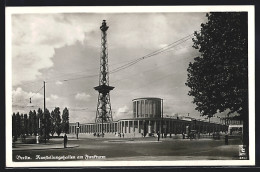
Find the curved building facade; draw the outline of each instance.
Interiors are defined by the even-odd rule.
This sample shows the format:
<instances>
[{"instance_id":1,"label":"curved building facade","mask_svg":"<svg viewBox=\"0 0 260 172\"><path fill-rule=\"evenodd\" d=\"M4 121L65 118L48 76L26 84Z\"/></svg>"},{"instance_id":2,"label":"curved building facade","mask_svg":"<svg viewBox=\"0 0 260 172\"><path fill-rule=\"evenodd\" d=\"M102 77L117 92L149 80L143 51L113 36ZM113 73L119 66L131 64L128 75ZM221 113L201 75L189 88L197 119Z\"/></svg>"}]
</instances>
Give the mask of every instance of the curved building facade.
<instances>
[{"instance_id":1,"label":"curved building facade","mask_svg":"<svg viewBox=\"0 0 260 172\"><path fill-rule=\"evenodd\" d=\"M132 100L133 104L133 117L136 118L161 118L162 114L162 109L163 111L162 104L162 99L158 98L137 98L139 99L134 99Z\"/></svg>"},{"instance_id":2,"label":"curved building facade","mask_svg":"<svg viewBox=\"0 0 260 172\"><path fill-rule=\"evenodd\" d=\"M69 129L69 133L75 134L78 133L123 133L128 134L132 137L142 137L148 134L164 133L165 134L179 134L186 133L186 127L189 126L192 130L197 130L201 133L206 132L223 131L227 131L227 125L212 123L196 120L188 120L176 119L169 117L163 117L163 100L159 98L149 97L144 98L138 98L132 100L133 106L133 118L125 119L119 119L118 121L114 121L101 123L102 122L82 124L76 123L71 123Z\"/></svg>"}]
</instances>

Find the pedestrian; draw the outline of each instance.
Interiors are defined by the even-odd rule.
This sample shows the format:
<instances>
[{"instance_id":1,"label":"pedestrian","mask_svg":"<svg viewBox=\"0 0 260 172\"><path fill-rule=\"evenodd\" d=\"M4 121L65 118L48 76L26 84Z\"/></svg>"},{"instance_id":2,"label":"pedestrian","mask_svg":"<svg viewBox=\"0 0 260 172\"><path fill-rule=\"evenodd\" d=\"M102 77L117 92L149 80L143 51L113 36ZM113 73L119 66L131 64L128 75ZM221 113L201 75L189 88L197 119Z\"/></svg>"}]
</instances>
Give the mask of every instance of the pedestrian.
<instances>
[{"instance_id":1,"label":"pedestrian","mask_svg":"<svg viewBox=\"0 0 260 172\"><path fill-rule=\"evenodd\" d=\"M228 145L228 134L226 134L225 137L225 145Z\"/></svg>"},{"instance_id":2,"label":"pedestrian","mask_svg":"<svg viewBox=\"0 0 260 172\"><path fill-rule=\"evenodd\" d=\"M123 139L124 137L124 133L122 133Z\"/></svg>"},{"instance_id":3,"label":"pedestrian","mask_svg":"<svg viewBox=\"0 0 260 172\"><path fill-rule=\"evenodd\" d=\"M68 147L67 146L67 139L68 141L67 136L65 132L64 139L64 148Z\"/></svg>"},{"instance_id":4,"label":"pedestrian","mask_svg":"<svg viewBox=\"0 0 260 172\"><path fill-rule=\"evenodd\" d=\"M157 135L158 137L158 142L160 139L160 133L158 131Z\"/></svg>"}]
</instances>

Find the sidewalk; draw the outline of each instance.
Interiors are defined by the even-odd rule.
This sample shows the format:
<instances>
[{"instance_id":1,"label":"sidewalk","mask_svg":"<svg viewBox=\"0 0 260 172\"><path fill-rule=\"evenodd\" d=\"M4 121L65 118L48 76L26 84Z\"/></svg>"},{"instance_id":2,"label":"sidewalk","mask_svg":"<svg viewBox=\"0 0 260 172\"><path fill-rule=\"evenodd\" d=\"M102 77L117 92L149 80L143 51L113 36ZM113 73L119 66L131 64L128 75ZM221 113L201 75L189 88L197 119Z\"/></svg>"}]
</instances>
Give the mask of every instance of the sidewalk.
<instances>
[{"instance_id":1,"label":"sidewalk","mask_svg":"<svg viewBox=\"0 0 260 172\"><path fill-rule=\"evenodd\" d=\"M62 144L44 144L40 143L42 144L14 144L13 150L15 151L16 150L40 150L55 149L64 149L64 145ZM72 144L68 144L66 149L68 148L72 148L79 147L79 145Z\"/></svg>"}]
</instances>

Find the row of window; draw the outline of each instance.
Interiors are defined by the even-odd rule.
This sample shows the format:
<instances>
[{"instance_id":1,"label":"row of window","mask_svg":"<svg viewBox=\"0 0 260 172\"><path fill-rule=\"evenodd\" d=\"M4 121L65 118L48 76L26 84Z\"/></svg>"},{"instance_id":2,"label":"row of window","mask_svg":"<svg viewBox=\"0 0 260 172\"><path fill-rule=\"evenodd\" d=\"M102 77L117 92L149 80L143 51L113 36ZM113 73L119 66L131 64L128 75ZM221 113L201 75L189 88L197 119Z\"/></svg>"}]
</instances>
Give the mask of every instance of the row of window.
<instances>
[{"instance_id":1,"label":"row of window","mask_svg":"<svg viewBox=\"0 0 260 172\"><path fill-rule=\"evenodd\" d=\"M133 104L133 111L134 117L160 117L161 115L161 103L160 101L144 100L140 100L138 101L134 101Z\"/></svg>"}]
</instances>

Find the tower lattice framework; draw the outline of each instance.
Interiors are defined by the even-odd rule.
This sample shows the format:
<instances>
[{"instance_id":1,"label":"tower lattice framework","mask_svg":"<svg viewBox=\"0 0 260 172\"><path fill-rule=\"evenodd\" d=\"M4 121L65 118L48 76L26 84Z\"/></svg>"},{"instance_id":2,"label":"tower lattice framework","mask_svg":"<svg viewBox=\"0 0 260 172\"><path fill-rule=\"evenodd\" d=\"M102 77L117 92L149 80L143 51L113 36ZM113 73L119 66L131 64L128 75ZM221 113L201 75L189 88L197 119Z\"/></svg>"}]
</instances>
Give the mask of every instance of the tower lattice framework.
<instances>
[{"instance_id":1,"label":"tower lattice framework","mask_svg":"<svg viewBox=\"0 0 260 172\"><path fill-rule=\"evenodd\" d=\"M96 123L101 122L108 122L113 121L112 114L110 99L110 95L109 92L115 88L111 86L109 86L109 79L108 60L107 41L107 31L109 27L106 25L106 21L104 19L101 26L100 25L101 35L101 47L100 66L99 85L99 86L94 87L95 90L99 92L97 106L96 117L95 121Z\"/></svg>"}]
</instances>

